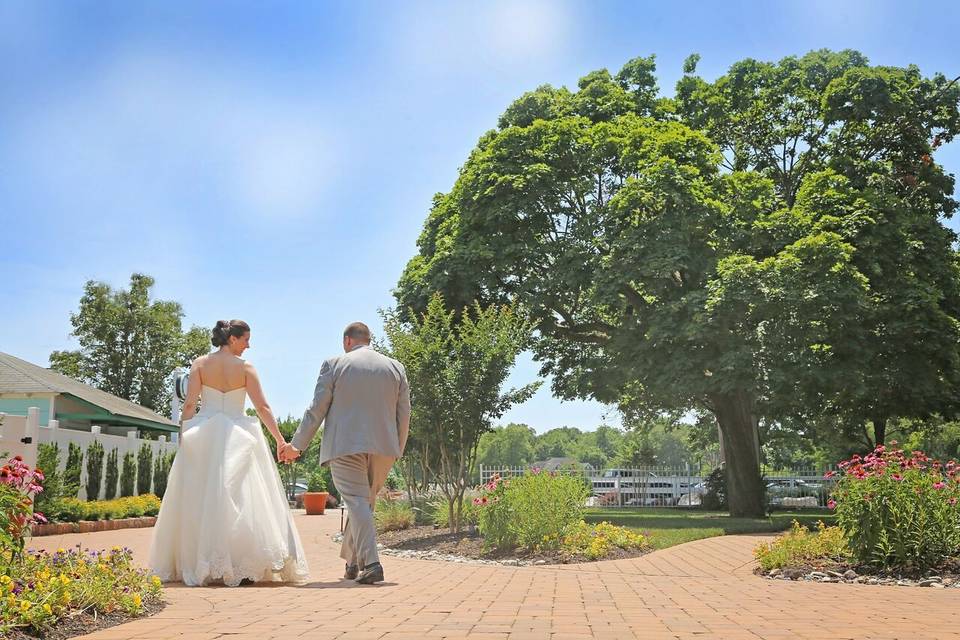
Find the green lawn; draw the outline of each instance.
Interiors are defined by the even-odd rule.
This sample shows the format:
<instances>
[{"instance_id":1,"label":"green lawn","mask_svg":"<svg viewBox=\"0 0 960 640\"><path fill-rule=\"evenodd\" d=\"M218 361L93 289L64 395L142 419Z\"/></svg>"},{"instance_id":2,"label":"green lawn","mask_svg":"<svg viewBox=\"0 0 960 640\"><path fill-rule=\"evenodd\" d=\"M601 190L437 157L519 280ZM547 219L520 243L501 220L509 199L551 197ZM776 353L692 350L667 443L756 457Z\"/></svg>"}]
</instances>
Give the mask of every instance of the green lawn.
<instances>
[{"instance_id":1,"label":"green lawn","mask_svg":"<svg viewBox=\"0 0 960 640\"><path fill-rule=\"evenodd\" d=\"M813 528L821 519L828 525L835 524L835 515L829 510L776 511L768 518L759 519L743 518L733 518L723 512L668 508L593 508L586 511L585 518L587 522L605 521L630 528L648 536L653 547L661 549L698 539L729 534L778 532L790 528L793 519Z\"/></svg>"}]
</instances>

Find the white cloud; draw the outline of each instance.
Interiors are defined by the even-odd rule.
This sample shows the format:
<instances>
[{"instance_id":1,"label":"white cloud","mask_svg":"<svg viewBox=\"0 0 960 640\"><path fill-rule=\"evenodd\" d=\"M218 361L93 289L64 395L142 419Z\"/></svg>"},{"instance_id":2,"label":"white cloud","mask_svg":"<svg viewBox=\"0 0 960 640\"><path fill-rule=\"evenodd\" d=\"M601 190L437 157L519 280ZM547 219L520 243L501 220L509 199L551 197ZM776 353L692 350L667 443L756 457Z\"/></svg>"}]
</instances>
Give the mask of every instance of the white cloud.
<instances>
[{"instance_id":1,"label":"white cloud","mask_svg":"<svg viewBox=\"0 0 960 640\"><path fill-rule=\"evenodd\" d=\"M46 182L47 193L58 194L74 207L97 209L107 204L113 210L128 208L167 217L192 209L207 211L211 199L222 207L224 216L277 221L315 212L335 173L333 158L342 153L323 120L321 99L313 96L284 94L272 89L269 80L248 69L212 61L209 57L136 50L118 56L106 68L94 70L59 90L56 100L20 116L17 140L9 140L6 147L28 163L23 172L32 179Z\"/></svg>"},{"instance_id":2,"label":"white cloud","mask_svg":"<svg viewBox=\"0 0 960 640\"><path fill-rule=\"evenodd\" d=\"M402 68L414 70L419 73L445 74L462 72L482 62L499 66L509 65L522 67L530 63L547 60L564 48L569 37L572 17L566 3L555 0L495 0L484 3L428 3L400 5L402 14L389 21L387 39L395 46L391 54Z\"/></svg>"}]
</instances>

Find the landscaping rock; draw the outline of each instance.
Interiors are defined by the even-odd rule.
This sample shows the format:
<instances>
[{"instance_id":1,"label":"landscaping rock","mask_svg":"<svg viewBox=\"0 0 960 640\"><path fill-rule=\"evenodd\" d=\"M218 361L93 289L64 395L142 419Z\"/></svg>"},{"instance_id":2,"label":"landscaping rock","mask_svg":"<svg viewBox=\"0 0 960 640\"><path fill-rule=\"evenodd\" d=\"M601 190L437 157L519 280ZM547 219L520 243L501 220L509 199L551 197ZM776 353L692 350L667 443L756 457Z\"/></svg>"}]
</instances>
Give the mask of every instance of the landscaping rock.
<instances>
[{"instance_id":1,"label":"landscaping rock","mask_svg":"<svg viewBox=\"0 0 960 640\"><path fill-rule=\"evenodd\" d=\"M769 574L768 574L770 578L775 578L779 576L783 573L781 568L776 568L772 570L771 570Z\"/></svg>"},{"instance_id":2,"label":"landscaping rock","mask_svg":"<svg viewBox=\"0 0 960 640\"><path fill-rule=\"evenodd\" d=\"M796 580L800 578L804 575L803 571L796 569L785 569L783 572L783 576L788 579L792 580Z\"/></svg>"},{"instance_id":3,"label":"landscaping rock","mask_svg":"<svg viewBox=\"0 0 960 640\"><path fill-rule=\"evenodd\" d=\"M857 573L853 570L849 569L843 574L843 578L847 580L855 580L859 577Z\"/></svg>"},{"instance_id":4,"label":"landscaping rock","mask_svg":"<svg viewBox=\"0 0 960 640\"><path fill-rule=\"evenodd\" d=\"M931 586L935 584L941 584L939 577L934 578L929 578L922 580L918 584L918 586L923 587L927 587Z\"/></svg>"}]
</instances>

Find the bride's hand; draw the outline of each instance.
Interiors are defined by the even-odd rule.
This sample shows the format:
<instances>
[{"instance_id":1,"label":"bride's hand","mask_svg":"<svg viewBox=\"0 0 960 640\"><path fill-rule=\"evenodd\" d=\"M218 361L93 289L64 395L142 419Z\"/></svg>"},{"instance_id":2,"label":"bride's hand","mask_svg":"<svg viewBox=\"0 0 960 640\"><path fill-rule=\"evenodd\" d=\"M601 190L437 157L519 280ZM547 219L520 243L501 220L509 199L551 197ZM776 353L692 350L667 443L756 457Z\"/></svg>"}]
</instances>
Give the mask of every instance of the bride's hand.
<instances>
[{"instance_id":1,"label":"bride's hand","mask_svg":"<svg viewBox=\"0 0 960 640\"><path fill-rule=\"evenodd\" d=\"M278 461L286 463L287 461L284 456L285 451L289 445L286 441L282 440L278 440L276 444L276 455Z\"/></svg>"}]
</instances>

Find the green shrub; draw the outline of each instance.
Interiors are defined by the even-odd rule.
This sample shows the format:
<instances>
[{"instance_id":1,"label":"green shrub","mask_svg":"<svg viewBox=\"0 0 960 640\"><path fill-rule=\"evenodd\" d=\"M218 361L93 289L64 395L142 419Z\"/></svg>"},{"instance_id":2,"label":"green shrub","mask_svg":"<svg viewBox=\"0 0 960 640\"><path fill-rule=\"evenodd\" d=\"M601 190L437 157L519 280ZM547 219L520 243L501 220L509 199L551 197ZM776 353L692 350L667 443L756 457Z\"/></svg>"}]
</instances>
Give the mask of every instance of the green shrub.
<instances>
[{"instance_id":1,"label":"green shrub","mask_svg":"<svg viewBox=\"0 0 960 640\"><path fill-rule=\"evenodd\" d=\"M710 473L705 482L705 490L701 500L701 508L707 510L727 510L727 489L725 468L721 466L716 468Z\"/></svg>"},{"instance_id":2,"label":"green shrub","mask_svg":"<svg viewBox=\"0 0 960 640\"><path fill-rule=\"evenodd\" d=\"M102 478L104 451L102 444L95 440L87 449L86 455L87 459L87 474L86 487L87 499L91 501L99 499Z\"/></svg>"},{"instance_id":3,"label":"green shrub","mask_svg":"<svg viewBox=\"0 0 960 640\"><path fill-rule=\"evenodd\" d=\"M165 493L172 464L175 456L175 452L165 454L161 452L156 457L154 464L154 494L162 499Z\"/></svg>"},{"instance_id":4,"label":"green shrub","mask_svg":"<svg viewBox=\"0 0 960 640\"><path fill-rule=\"evenodd\" d=\"M429 498L428 505L430 516L430 521L436 528L450 529L448 501L442 494L437 494ZM461 525L469 525L476 526L478 522L479 508L474 501L481 496L479 489L465 492L461 512Z\"/></svg>"},{"instance_id":5,"label":"green shrub","mask_svg":"<svg viewBox=\"0 0 960 640\"><path fill-rule=\"evenodd\" d=\"M826 527L821 520L818 524L818 531L814 533L794 520L790 531L778 536L773 542L759 544L754 551L754 555L763 570L768 571L775 568L796 567L818 560L841 560L849 556L849 551L843 531L840 527Z\"/></svg>"},{"instance_id":6,"label":"green shrub","mask_svg":"<svg viewBox=\"0 0 960 640\"><path fill-rule=\"evenodd\" d=\"M127 452L123 459L122 473L120 479L120 493L121 497L126 497L133 496L134 492L136 476L136 458L132 452Z\"/></svg>"},{"instance_id":7,"label":"green shrub","mask_svg":"<svg viewBox=\"0 0 960 640\"><path fill-rule=\"evenodd\" d=\"M42 552L24 556L8 573L0 576L0 637L6 637L8 633L25 632L30 636L44 636L62 620L67 620L84 611L99 615L121 611L131 616L140 616L145 603L159 604L162 600L160 580L135 567L131 551L115 547L112 551L91 553L76 547L68 551L61 549L54 553Z\"/></svg>"},{"instance_id":8,"label":"green shrub","mask_svg":"<svg viewBox=\"0 0 960 640\"><path fill-rule=\"evenodd\" d=\"M137 477L137 495L150 493L152 485L153 452L150 444L144 443L139 450L138 454Z\"/></svg>"},{"instance_id":9,"label":"green shrub","mask_svg":"<svg viewBox=\"0 0 960 640\"><path fill-rule=\"evenodd\" d=\"M79 491L83 457L83 452L81 448L73 443L69 443L67 461L63 476L63 487L62 494L66 497L76 497Z\"/></svg>"},{"instance_id":10,"label":"green shrub","mask_svg":"<svg viewBox=\"0 0 960 640\"><path fill-rule=\"evenodd\" d=\"M77 498L57 498L49 503L49 511L45 514L50 521L61 522L75 522L86 518L87 503Z\"/></svg>"},{"instance_id":11,"label":"green shrub","mask_svg":"<svg viewBox=\"0 0 960 640\"><path fill-rule=\"evenodd\" d=\"M584 502L588 492L581 478L575 475L541 472L535 469L520 477L504 480L496 477L483 488L483 495L473 501L479 509L478 525L487 545L503 548L522 547L530 549L549 548L558 548L571 527L578 525L583 519Z\"/></svg>"},{"instance_id":12,"label":"green shrub","mask_svg":"<svg viewBox=\"0 0 960 640\"><path fill-rule=\"evenodd\" d=\"M413 510L407 501L401 499L391 500L386 500L382 499L377 501L374 514L377 528L377 530L381 532L406 529L412 527L415 520Z\"/></svg>"},{"instance_id":13,"label":"green shrub","mask_svg":"<svg viewBox=\"0 0 960 640\"><path fill-rule=\"evenodd\" d=\"M325 475L321 470L325 467L321 467L310 474L307 484L307 492L315 493L320 492L326 492L327 484Z\"/></svg>"},{"instance_id":14,"label":"green shrub","mask_svg":"<svg viewBox=\"0 0 960 640\"><path fill-rule=\"evenodd\" d=\"M42 484L44 491L36 495L35 502L35 509L46 515L51 509L50 503L63 496L63 476L59 470L60 452L57 443L48 444L44 443L38 445L38 455L36 468L44 474L45 478Z\"/></svg>"},{"instance_id":15,"label":"green shrub","mask_svg":"<svg viewBox=\"0 0 960 640\"><path fill-rule=\"evenodd\" d=\"M106 500L110 500L116 497L117 493L119 476L119 470L118 449L114 448L107 457L105 477L105 483L104 496Z\"/></svg>"},{"instance_id":16,"label":"green shrub","mask_svg":"<svg viewBox=\"0 0 960 640\"><path fill-rule=\"evenodd\" d=\"M584 556L592 560L601 559L607 556L612 549L617 548L627 550L643 549L649 547L649 543L645 536L623 527L617 526L604 521L597 524L591 524L581 521L571 527L561 540L560 545L561 550L570 556Z\"/></svg>"},{"instance_id":17,"label":"green shrub","mask_svg":"<svg viewBox=\"0 0 960 640\"><path fill-rule=\"evenodd\" d=\"M960 468L954 460L944 466L916 450L908 456L900 449L887 449L881 445L864 458L857 456L840 464L842 474L829 505L836 507L837 521L844 532L853 555L861 563L908 570L925 570L960 554Z\"/></svg>"}]
</instances>

